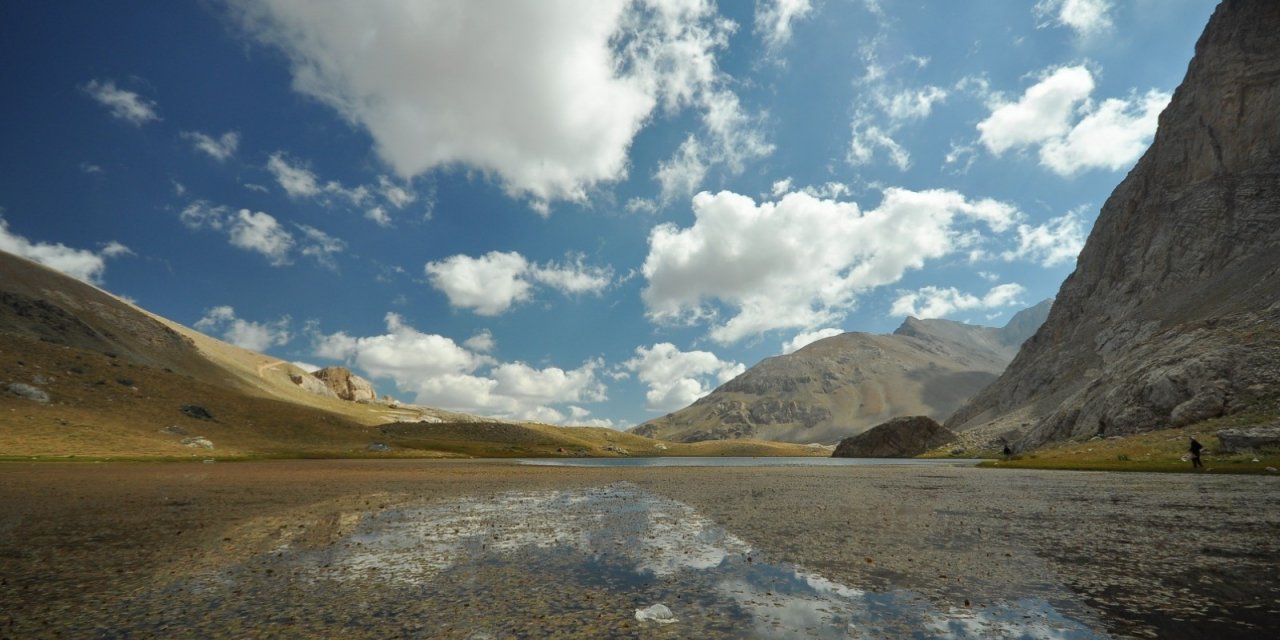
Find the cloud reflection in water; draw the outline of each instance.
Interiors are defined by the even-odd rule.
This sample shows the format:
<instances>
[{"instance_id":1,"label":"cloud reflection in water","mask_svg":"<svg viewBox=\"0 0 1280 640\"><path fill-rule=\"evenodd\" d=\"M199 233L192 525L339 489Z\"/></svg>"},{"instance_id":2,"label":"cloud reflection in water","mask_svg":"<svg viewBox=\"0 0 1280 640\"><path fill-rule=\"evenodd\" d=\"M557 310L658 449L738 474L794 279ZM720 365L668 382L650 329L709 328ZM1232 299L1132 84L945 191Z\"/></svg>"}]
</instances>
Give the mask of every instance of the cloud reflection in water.
<instances>
[{"instance_id":1,"label":"cloud reflection in water","mask_svg":"<svg viewBox=\"0 0 1280 640\"><path fill-rule=\"evenodd\" d=\"M762 562L760 552L685 504L623 483L573 490L504 493L486 497L473 496L396 509L364 517L350 537L322 551L297 551L298 559L325 578L362 581L372 576L402 584L425 583L451 569L498 560L535 572L547 570L538 562L558 553L555 565L562 568L564 554L581 559L566 580L579 579L608 566L624 586L662 581L667 594L690 590L681 600L726 609L726 615L750 627L752 637L872 638L877 637L1079 639L1106 636L1058 613L1045 600L1029 599L978 608L941 611L926 599L905 591L874 593L843 585L798 567ZM674 600L667 603L683 621L690 618Z\"/></svg>"}]
</instances>

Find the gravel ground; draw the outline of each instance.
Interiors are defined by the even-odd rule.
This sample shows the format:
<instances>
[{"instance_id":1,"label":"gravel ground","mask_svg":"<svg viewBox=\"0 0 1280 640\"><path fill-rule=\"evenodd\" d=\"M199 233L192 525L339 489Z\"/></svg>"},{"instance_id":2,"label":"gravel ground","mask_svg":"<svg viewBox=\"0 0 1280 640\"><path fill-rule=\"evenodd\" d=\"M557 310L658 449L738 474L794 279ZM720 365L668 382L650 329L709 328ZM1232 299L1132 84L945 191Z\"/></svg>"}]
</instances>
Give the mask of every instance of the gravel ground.
<instances>
[{"instance_id":1,"label":"gravel ground","mask_svg":"<svg viewBox=\"0 0 1280 640\"><path fill-rule=\"evenodd\" d=\"M1280 624L1280 481L1270 477L989 470L957 467L561 468L459 461L292 461L200 464L0 464L0 637L933 637L1264 637ZM636 620L634 610L660 602L668 604L680 621L667 625Z\"/></svg>"}]
</instances>

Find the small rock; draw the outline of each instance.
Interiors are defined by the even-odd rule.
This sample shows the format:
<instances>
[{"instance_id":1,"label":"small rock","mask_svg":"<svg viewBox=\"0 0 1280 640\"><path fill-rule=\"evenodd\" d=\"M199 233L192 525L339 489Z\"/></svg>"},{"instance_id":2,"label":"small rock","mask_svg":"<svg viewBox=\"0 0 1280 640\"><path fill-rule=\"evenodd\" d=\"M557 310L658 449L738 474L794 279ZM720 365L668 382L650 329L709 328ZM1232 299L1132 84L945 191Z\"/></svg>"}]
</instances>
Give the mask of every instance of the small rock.
<instances>
[{"instance_id":1,"label":"small rock","mask_svg":"<svg viewBox=\"0 0 1280 640\"><path fill-rule=\"evenodd\" d=\"M1265 468L1267 472L1275 473L1279 471L1276 467L1273 467L1269 466Z\"/></svg>"},{"instance_id":2,"label":"small rock","mask_svg":"<svg viewBox=\"0 0 1280 640\"><path fill-rule=\"evenodd\" d=\"M182 445L191 448L198 448L211 449L215 447L212 442L206 438L199 436L183 438L180 442Z\"/></svg>"},{"instance_id":3,"label":"small rock","mask_svg":"<svg viewBox=\"0 0 1280 640\"><path fill-rule=\"evenodd\" d=\"M390 446L384 443L375 442L370 444L366 446L366 450L376 452L385 452L390 450L392 448Z\"/></svg>"},{"instance_id":4,"label":"small rock","mask_svg":"<svg viewBox=\"0 0 1280 640\"><path fill-rule=\"evenodd\" d=\"M675 623L677 620L672 612L666 605L658 603L643 609L639 609L635 610L635 617L638 622L651 621L662 624Z\"/></svg>"},{"instance_id":5,"label":"small rock","mask_svg":"<svg viewBox=\"0 0 1280 640\"><path fill-rule=\"evenodd\" d=\"M46 392L36 387L22 383L10 383L7 388L9 392L39 403L48 403L50 399Z\"/></svg>"},{"instance_id":6,"label":"small rock","mask_svg":"<svg viewBox=\"0 0 1280 640\"><path fill-rule=\"evenodd\" d=\"M213 415L203 406L191 404L187 404L181 406L181 411L188 416L197 419L213 421L214 419Z\"/></svg>"},{"instance_id":7,"label":"small rock","mask_svg":"<svg viewBox=\"0 0 1280 640\"><path fill-rule=\"evenodd\" d=\"M38 374L32 377L33 384L38 385L44 385L49 384L50 379L43 375Z\"/></svg>"},{"instance_id":8,"label":"small rock","mask_svg":"<svg viewBox=\"0 0 1280 640\"><path fill-rule=\"evenodd\" d=\"M188 435L188 432L182 427L178 425L169 425L160 430L161 433L173 434L174 435Z\"/></svg>"}]
</instances>

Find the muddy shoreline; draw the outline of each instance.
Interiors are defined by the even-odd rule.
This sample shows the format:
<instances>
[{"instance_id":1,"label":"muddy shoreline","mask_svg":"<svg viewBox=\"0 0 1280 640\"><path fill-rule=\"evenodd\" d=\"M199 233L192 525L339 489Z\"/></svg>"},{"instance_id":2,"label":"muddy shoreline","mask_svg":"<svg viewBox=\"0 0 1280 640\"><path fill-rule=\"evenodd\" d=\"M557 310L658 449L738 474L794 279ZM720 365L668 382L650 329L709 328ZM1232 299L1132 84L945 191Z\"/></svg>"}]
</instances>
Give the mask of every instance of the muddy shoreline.
<instances>
[{"instance_id":1,"label":"muddy shoreline","mask_svg":"<svg viewBox=\"0 0 1280 640\"><path fill-rule=\"evenodd\" d=\"M613 469L532 467L503 462L433 461L281 461L202 464L0 464L0 637L146 637L173 634L239 638L262 630L279 636L349 635L426 637L441 630L416 625L424 613L445 611L462 620L480 610L506 622L495 634L680 637L680 625L648 627L631 618L636 597L663 597L659 584L628 594L601 585L534 597L512 586L509 593L438 592L431 601L335 616L333 602L319 608L314 595L277 596L304 584L267 561L283 548L315 554L349 537L362 520L409 506L465 500L474 505L515 492L551 492L620 486L682 505L754 549L754 561L801 567L822 579L874 593L909 593L940 610L964 611L1034 597L1105 635L1117 637L1256 637L1280 618L1280 479L1262 477L885 467L659 468ZM219 604L217 615L198 613L210 599L190 585L231 565L243 573L243 585L228 586L223 600L243 598L244 605ZM366 580L342 593L339 609L378 605L377 581ZM505 585L503 573L536 570L527 563L483 565L479 584ZM729 637L742 633L730 619L709 627ZM554 564L566 558L543 554L535 562Z\"/></svg>"}]
</instances>

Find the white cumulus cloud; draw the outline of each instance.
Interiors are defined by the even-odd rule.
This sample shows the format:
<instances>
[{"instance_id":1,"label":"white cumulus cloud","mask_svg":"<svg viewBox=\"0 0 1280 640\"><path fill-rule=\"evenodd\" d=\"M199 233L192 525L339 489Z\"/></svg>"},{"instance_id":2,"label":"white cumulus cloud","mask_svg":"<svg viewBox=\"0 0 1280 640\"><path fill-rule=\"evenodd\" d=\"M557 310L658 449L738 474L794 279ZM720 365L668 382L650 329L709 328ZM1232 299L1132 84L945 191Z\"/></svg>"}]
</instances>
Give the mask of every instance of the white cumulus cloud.
<instances>
[{"instance_id":1,"label":"white cumulus cloud","mask_svg":"<svg viewBox=\"0 0 1280 640\"><path fill-rule=\"evenodd\" d=\"M405 0L355 4L338 0L232 0L241 23L252 36L284 51L290 60L294 90L320 100L371 134L378 155L404 179L441 167L464 165L492 174L511 194L528 197L543 211L551 200L584 201L590 188L625 177L630 143L660 104L671 109L704 105L708 76L718 80L714 53L724 45L733 24L719 17L710 0L589 0L518 3Z\"/></svg>"},{"instance_id":2,"label":"white cumulus cloud","mask_svg":"<svg viewBox=\"0 0 1280 640\"><path fill-rule=\"evenodd\" d=\"M995 286L982 296L962 292L953 287L944 288L928 286L913 292L905 292L893 302L890 313L895 316L914 316L920 318L943 318L956 312L980 309L995 309L1023 304L1020 298L1025 291L1025 287L1016 283L1009 283Z\"/></svg>"},{"instance_id":3,"label":"white cumulus cloud","mask_svg":"<svg viewBox=\"0 0 1280 640\"><path fill-rule=\"evenodd\" d=\"M298 229L302 232L301 254L310 257L323 266L335 269L334 256L344 251L346 247L346 242L314 227L303 224L297 224Z\"/></svg>"},{"instance_id":4,"label":"white cumulus cloud","mask_svg":"<svg viewBox=\"0 0 1280 640\"><path fill-rule=\"evenodd\" d=\"M269 156L266 167L291 199L311 199L327 206L337 203L356 208L364 208L364 217L383 227L392 227L391 209L402 209L417 200L417 195L409 184L399 184L387 176L379 176L377 184L361 185L350 187L336 180L323 180L303 162L291 158L283 152L278 151Z\"/></svg>"},{"instance_id":5,"label":"white cumulus cloud","mask_svg":"<svg viewBox=\"0 0 1280 640\"><path fill-rule=\"evenodd\" d=\"M665 342L635 349L636 356L620 365L622 369L636 374L639 380L647 385L646 408L658 412L670 412L684 407L711 392L715 387L728 381L745 371L745 366L740 363L720 360L715 354L705 351L682 351L671 343Z\"/></svg>"},{"instance_id":6,"label":"white cumulus cloud","mask_svg":"<svg viewBox=\"0 0 1280 640\"><path fill-rule=\"evenodd\" d=\"M180 221L186 226L194 230L208 229L225 233L233 246L260 254L273 266L284 266L292 263L295 251L315 260L320 265L329 268L335 268L334 257L346 249L345 241L332 236L317 228L303 224L295 225L301 233L300 238L291 233L279 220L265 212L253 212L245 208L234 212L231 208L221 205L215 205L203 200L196 200L187 205L179 214Z\"/></svg>"},{"instance_id":7,"label":"white cumulus cloud","mask_svg":"<svg viewBox=\"0 0 1280 640\"><path fill-rule=\"evenodd\" d=\"M846 158L849 163L855 166L867 165L875 159L877 148L888 154L889 159L899 170L904 171L910 167L910 154L905 148L892 138L889 131L871 123L870 119L856 116L851 126L852 130L849 150Z\"/></svg>"},{"instance_id":8,"label":"white cumulus cloud","mask_svg":"<svg viewBox=\"0 0 1280 640\"><path fill-rule=\"evenodd\" d=\"M1163 91L1148 91L1144 96L1127 99L1107 99L1077 123L1064 137L1048 140L1040 150L1041 163L1060 175L1069 176L1091 168L1101 168L1114 171L1130 166L1149 146L1157 127L1159 115L1171 100L1171 94Z\"/></svg>"},{"instance_id":9,"label":"white cumulus cloud","mask_svg":"<svg viewBox=\"0 0 1280 640\"><path fill-rule=\"evenodd\" d=\"M803 19L814 10L810 0L757 0L754 19L755 31L761 37L769 51L776 52L791 40L793 23Z\"/></svg>"},{"instance_id":10,"label":"white cumulus cloud","mask_svg":"<svg viewBox=\"0 0 1280 640\"><path fill-rule=\"evenodd\" d=\"M253 322L238 317L233 307L224 305L207 309L202 318L194 324L195 328L204 332L214 334L226 341L237 346L254 351L262 352L273 346L283 346L291 340L290 319L287 315L274 322Z\"/></svg>"},{"instance_id":11,"label":"white cumulus cloud","mask_svg":"<svg viewBox=\"0 0 1280 640\"><path fill-rule=\"evenodd\" d=\"M907 89L896 93L878 92L875 99L882 111L895 123L902 123L914 120L923 120L930 115L935 105L945 101L948 95L947 90L934 86L927 86L917 89Z\"/></svg>"},{"instance_id":12,"label":"white cumulus cloud","mask_svg":"<svg viewBox=\"0 0 1280 640\"><path fill-rule=\"evenodd\" d=\"M1126 99L1110 98L1097 104L1090 98L1096 85L1091 72L1081 65L1047 70L1040 81L1028 88L1016 102L994 101L990 115L977 125L980 141L990 153L998 156L1009 150L1038 146L1040 164L1060 175L1069 176L1088 169L1119 170L1132 164L1148 147L1157 127L1158 116L1171 99L1171 93L1152 90L1140 96L1135 94Z\"/></svg>"},{"instance_id":13,"label":"white cumulus cloud","mask_svg":"<svg viewBox=\"0 0 1280 640\"><path fill-rule=\"evenodd\" d=\"M290 197L312 197L318 195L322 192L318 177L305 166L292 164L283 153L277 152L269 156L267 168L276 179L278 183Z\"/></svg>"},{"instance_id":14,"label":"white cumulus cloud","mask_svg":"<svg viewBox=\"0 0 1280 640\"><path fill-rule=\"evenodd\" d=\"M99 103L108 108L112 116L126 121L137 126L160 119L156 111L156 103L143 97L136 93L117 87L113 80L100 80L94 79L81 87L89 96Z\"/></svg>"},{"instance_id":15,"label":"white cumulus cloud","mask_svg":"<svg viewBox=\"0 0 1280 640\"><path fill-rule=\"evenodd\" d=\"M487 329L483 329L463 342L464 346L475 352L482 353L487 353L492 351L496 347L496 342L491 332Z\"/></svg>"},{"instance_id":16,"label":"white cumulus cloud","mask_svg":"<svg viewBox=\"0 0 1280 640\"><path fill-rule=\"evenodd\" d=\"M593 359L572 370L556 367L536 368L521 362L501 362L456 343L451 338L421 332L409 325L397 314L387 313L385 334L355 338L345 333L324 334L312 327L314 356L349 361L375 379L391 379L401 393L412 394L416 403L456 411L514 419L561 423L572 417L580 424L590 413L579 404L607 400L606 389L596 375L602 363Z\"/></svg>"},{"instance_id":17,"label":"white cumulus cloud","mask_svg":"<svg viewBox=\"0 0 1280 640\"><path fill-rule=\"evenodd\" d=\"M240 209L229 221L227 232L232 246L264 255L273 266L282 266L291 262L289 255L295 244L293 236L272 216L264 212L252 212L247 209Z\"/></svg>"},{"instance_id":18,"label":"white cumulus cloud","mask_svg":"<svg viewBox=\"0 0 1280 640\"><path fill-rule=\"evenodd\" d=\"M1003 252L1002 256L1006 261L1021 260L1029 260L1037 262L1046 267L1050 267L1074 261L1084 246L1087 233L1087 222L1084 217L1085 207L1080 207L1059 217L1053 218L1040 225L1020 224L1017 229L1018 245L1015 249Z\"/></svg>"},{"instance_id":19,"label":"white cumulus cloud","mask_svg":"<svg viewBox=\"0 0 1280 640\"><path fill-rule=\"evenodd\" d=\"M480 257L458 255L427 263L424 269L430 283L447 296L452 306L471 310L480 315L500 315L515 305L530 299L537 284L546 286L567 294L600 293L612 282L613 271L606 267L594 267L584 264L582 256L572 256L564 263L550 262L541 265L533 263L517 252L492 251Z\"/></svg>"},{"instance_id":20,"label":"white cumulus cloud","mask_svg":"<svg viewBox=\"0 0 1280 640\"><path fill-rule=\"evenodd\" d=\"M92 284L101 284L106 265L106 259L133 253L127 246L115 241L107 242L99 252L82 249L75 249L59 243L34 242L11 231L6 220L0 215L0 250L26 258L77 279Z\"/></svg>"},{"instance_id":21,"label":"white cumulus cloud","mask_svg":"<svg viewBox=\"0 0 1280 640\"><path fill-rule=\"evenodd\" d=\"M808 331L799 333L790 340L783 343L781 353L786 354L792 353L807 345L822 339L842 334L845 331L835 328L823 328L815 331Z\"/></svg>"},{"instance_id":22,"label":"white cumulus cloud","mask_svg":"<svg viewBox=\"0 0 1280 640\"><path fill-rule=\"evenodd\" d=\"M749 197L729 192L699 194L693 198L694 224L686 229L669 222L652 229L643 273L648 283L642 294L650 319L661 322L710 322L710 338L723 345L771 330L788 328L809 329L835 323L852 307L860 293L898 281L906 271L922 268L928 260L940 258L965 247L977 221L998 232L1011 228L1020 215L1011 205L988 199L974 201L949 190L912 191L896 188L886 189L880 206L864 212L855 203L817 198L802 192L788 194L776 202L756 203Z\"/></svg>"},{"instance_id":23,"label":"white cumulus cloud","mask_svg":"<svg viewBox=\"0 0 1280 640\"><path fill-rule=\"evenodd\" d=\"M1033 8L1035 15L1044 21L1040 26L1058 25L1070 28L1083 38L1089 38L1108 31L1114 26L1109 12L1113 9L1111 0L1040 0Z\"/></svg>"},{"instance_id":24,"label":"white cumulus cloud","mask_svg":"<svg viewBox=\"0 0 1280 640\"><path fill-rule=\"evenodd\" d=\"M1069 131L1077 108L1088 99L1095 86L1092 74L1083 66L1053 68L1038 82L1027 89L1017 102L997 103L989 116L977 125L982 143L991 153L998 155L1010 149L1039 143L1066 135Z\"/></svg>"},{"instance_id":25,"label":"white cumulus cloud","mask_svg":"<svg viewBox=\"0 0 1280 640\"><path fill-rule=\"evenodd\" d=\"M238 148L240 139L239 133L234 131L227 132L216 138L205 133L194 131L182 132L182 137L191 141L194 149L203 153L220 162L224 161L234 155Z\"/></svg>"}]
</instances>

